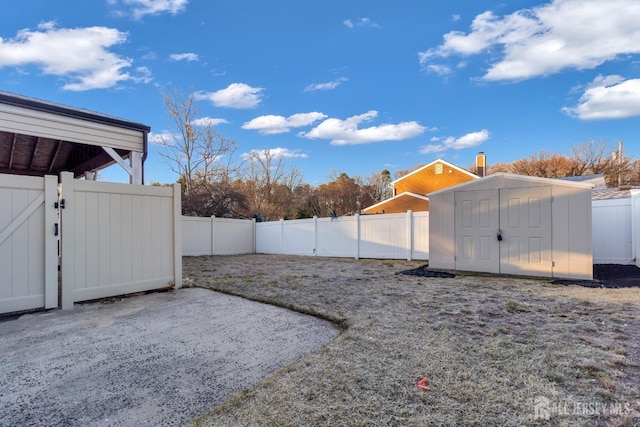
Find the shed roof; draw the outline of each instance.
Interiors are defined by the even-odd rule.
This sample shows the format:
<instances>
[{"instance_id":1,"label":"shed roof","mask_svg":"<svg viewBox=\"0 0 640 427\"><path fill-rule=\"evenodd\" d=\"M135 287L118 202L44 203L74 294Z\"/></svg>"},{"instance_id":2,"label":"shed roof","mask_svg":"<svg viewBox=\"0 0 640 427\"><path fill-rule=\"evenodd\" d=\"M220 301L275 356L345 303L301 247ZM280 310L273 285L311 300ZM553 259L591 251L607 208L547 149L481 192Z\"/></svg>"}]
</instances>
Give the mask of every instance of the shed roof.
<instances>
[{"instance_id":1,"label":"shed roof","mask_svg":"<svg viewBox=\"0 0 640 427\"><path fill-rule=\"evenodd\" d=\"M79 176L88 171L102 168L114 163L114 159L101 148L111 147L122 157L127 157L131 151L146 153L147 137L151 127L139 123L85 109L68 106L8 92L0 91L0 173L40 176L69 171Z\"/></svg>"},{"instance_id":2,"label":"shed roof","mask_svg":"<svg viewBox=\"0 0 640 427\"><path fill-rule=\"evenodd\" d=\"M565 180L549 178L545 178L530 176L513 174L500 172L472 181L461 184L427 194L430 196L441 194L453 191L457 191L469 188L481 182L485 182L494 180L503 179L526 181L533 183L544 184L552 184L561 186L591 189L595 186L591 183L577 182Z\"/></svg>"},{"instance_id":3,"label":"shed roof","mask_svg":"<svg viewBox=\"0 0 640 427\"><path fill-rule=\"evenodd\" d=\"M576 182L586 182L594 184L595 188L606 187L606 182L603 174L598 174L564 177L558 179Z\"/></svg>"}]
</instances>

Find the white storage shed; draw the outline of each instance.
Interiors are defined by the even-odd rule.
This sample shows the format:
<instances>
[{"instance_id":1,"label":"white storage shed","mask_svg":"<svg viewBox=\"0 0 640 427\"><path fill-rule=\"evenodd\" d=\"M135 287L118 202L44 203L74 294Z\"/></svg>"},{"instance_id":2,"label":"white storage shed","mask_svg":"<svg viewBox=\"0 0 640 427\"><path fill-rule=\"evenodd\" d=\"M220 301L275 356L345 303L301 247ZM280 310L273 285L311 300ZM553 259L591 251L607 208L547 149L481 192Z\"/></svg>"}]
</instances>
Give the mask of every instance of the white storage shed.
<instances>
[{"instance_id":1,"label":"white storage shed","mask_svg":"<svg viewBox=\"0 0 640 427\"><path fill-rule=\"evenodd\" d=\"M593 275L591 190L594 184L499 173L484 178L429 194L430 202L430 222L429 267L435 269L486 272L490 273L592 280Z\"/></svg>"}]
</instances>

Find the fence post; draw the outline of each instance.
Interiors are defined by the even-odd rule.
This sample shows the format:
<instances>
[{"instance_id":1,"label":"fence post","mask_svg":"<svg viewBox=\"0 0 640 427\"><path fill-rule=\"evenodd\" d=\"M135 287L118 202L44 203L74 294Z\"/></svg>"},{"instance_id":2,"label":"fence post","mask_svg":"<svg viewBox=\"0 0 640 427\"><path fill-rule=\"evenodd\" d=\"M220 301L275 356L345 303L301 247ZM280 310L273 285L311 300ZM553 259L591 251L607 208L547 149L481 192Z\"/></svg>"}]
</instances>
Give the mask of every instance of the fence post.
<instances>
[{"instance_id":1,"label":"fence post","mask_svg":"<svg viewBox=\"0 0 640 427\"><path fill-rule=\"evenodd\" d=\"M252 218L252 253L255 254L256 252L256 238L257 230L256 232L257 223L256 218Z\"/></svg>"},{"instance_id":2,"label":"fence post","mask_svg":"<svg viewBox=\"0 0 640 427\"><path fill-rule=\"evenodd\" d=\"M67 172L61 172L61 197L65 202L64 208L60 209L61 223L61 307L64 310L73 308L75 298L74 294L75 290L74 275L74 263L75 255L74 250L75 246L74 189L74 178L73 173Z\"/></svg>"},{"instance_id":3,"label":"fence post","mask_svg":"<svg viewBox=\"0 0 640 427\"><path fill-rule=\"evenodd\" d=\"M316 256L317 254L318 233L318 220L317 216L313 215L314 231L314 238L313 251L313 255Z\"/></svg>"},{"instance_id":4,"label":"fence post","mask_svg":"<svg viewBox=\"0 0 640 427\"><path fill-rule=\"evenodd\" d=\"M356 252L355 259L359 259L360 238L360 214L355 214L356 228Z\"/></svg>"},{"instance_id":5,"label":"fence post","mask_svg":"<svg viewBox=\"0 0 640 427\"><path fill-rule=\"evenodd\" d=\"M632 238L631 236L632 244L632 256L635 261L636 266L640 267L640 190L634 189L630 189L631 197L631 230Z\"/></svg>"},{"instance_id":6,"label":"fence post","mask_svg":"<svg viewBox=\"0 0 640 427\"><path fill-rule=\"evenodd\" d=\"M284 254L284 220L282 217L280 220L280 254Z\"/></svg>"},{"instance_id":7,"label":"fence post","mask_svg":"<svg viewBox=\"0 0 640 427\"><path fill-rule=\"evenodd\" d=\"M406 221L406 230L407 260L412 262L413 242L413 231L412 210L407 210Z\"/></svg>"},{"instance_id":8,"label":"fence post","mask_svg":"<svg viewBox=\"0 0 640 427\"><path fill-rule=\"evenodd\" d=\"M58 240L60 237L59 229L56 235L54 230L58 221L58 211L57 207L58 199L58 191L57 186L58 180L56 176L45 175L44 180L44 193L45 197L44 201L45 233L45 308L55 308L59 307L58 294ZM57 224L59 228L60 224Z\"/></svg>"},{"instance_id":9,"label":"fence post","mask_svg":"<svg viewBox=\"0 0 640 427\"><path fill-rule=\"evenodd\" d=\"M182 287L182 227L181 220L182 216L181 201L181 185L176 183L177 184L172 184L173 192L173 216L174 220L173 223L174 231L173 229L174 251L174 287L177 289Z\"/></svg>"},{"instance_id":10,"label":"fence post","mask_svg":"<svg viewBox=\"0 0 640 427\"><path fill-rule=\"evenodd\" d=\"M210 230L210 255L215 255L215 231L214 233L215 225L215 215L211 215Z\"/></svg>"}]
</instances>

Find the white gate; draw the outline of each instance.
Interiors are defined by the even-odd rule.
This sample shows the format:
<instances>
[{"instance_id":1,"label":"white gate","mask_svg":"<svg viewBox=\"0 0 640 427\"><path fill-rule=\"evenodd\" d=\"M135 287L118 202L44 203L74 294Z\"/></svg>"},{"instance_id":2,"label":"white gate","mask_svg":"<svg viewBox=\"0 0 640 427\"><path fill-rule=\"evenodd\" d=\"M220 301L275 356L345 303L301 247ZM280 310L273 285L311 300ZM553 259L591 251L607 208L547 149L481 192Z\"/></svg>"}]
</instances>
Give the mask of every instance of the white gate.
<instances>
[{"instance_id":1,"label":"white gate","mask_svg":"<svg viewBox=\"0 0 640 427\"><path fill-rule=\"evenodd\" d=\"M75 302L175 286L180 288L182 270L180 186L160 187L73 180L73 173L61 173L62 200L65 206L61 209L62 229L62 309L71 308Z\"/></svg>"},{"instance_id":2,"label":"white gate","mask_svg":"<svg viewBox=\"0 0 640 427\"><path fill-rule=\"evenodd\" d=\"M20 176L0 174L0 313L42 308L58 307L58 237L59 225L57 221L57 177L53 176L40 177Z\"/></svg>"},{"instance_id":3,"label":"white gate","mask_svg":"<svg viewBox=\"0 0 640 427\"><path fill-rule=\"evenodd\" d=\"M494 273L527 275L552 276L551 221L551 189L547 186L507 189L455 192L455 243L455 255L456 269Z\"/></svg>"},{"instance_id":4,"label":"white gate","mask_svg":"<svg viewBox=\"0 0 640 427\"><path fill-rule=\"evenodd\" d=\"M0 314L43 308L72 308L75 302L182 285L182 264L180 186L175 184L172 188L75 180L72 173L63 172L60 187L56 176L36 177L0 174Z\"/></svg>"}]
</instances>

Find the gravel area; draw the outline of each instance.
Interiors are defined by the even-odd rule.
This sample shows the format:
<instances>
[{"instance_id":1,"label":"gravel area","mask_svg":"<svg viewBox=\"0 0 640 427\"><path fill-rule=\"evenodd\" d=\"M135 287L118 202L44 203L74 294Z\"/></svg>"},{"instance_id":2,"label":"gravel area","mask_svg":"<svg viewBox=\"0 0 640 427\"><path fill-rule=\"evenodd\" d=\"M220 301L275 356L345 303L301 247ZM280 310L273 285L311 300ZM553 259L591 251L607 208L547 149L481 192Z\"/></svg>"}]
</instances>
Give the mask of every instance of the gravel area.
<instances>
[{"instance_id":1,"label":"gravel area","mask_svg":"<svg viewBox=\"0 0 640 427\"><path fill-rule=\"evenodd\" d=\"M0 319L0 426L161 426L182 425L226 400L233 394L250 388L267 376L320 348L340 332L332 323L277 307L203 289L182 289L76 305L73 310L56 310Z\"/></svg>"}]
</instances>

